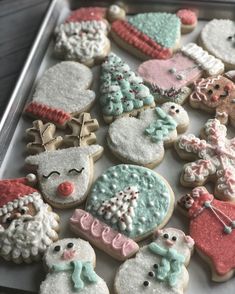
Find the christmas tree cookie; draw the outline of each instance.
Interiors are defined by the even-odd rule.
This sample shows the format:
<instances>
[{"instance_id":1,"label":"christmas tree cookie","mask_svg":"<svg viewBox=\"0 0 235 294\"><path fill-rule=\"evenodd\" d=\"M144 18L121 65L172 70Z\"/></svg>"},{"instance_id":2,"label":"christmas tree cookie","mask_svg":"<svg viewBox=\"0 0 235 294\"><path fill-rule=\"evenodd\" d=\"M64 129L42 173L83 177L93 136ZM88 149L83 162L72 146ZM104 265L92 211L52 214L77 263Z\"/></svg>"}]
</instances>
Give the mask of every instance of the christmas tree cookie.
<instances>
[{"instance_id":1,"label":"christmas tree cookie","mask_svg":"<svg viewBox=\"0 0 235 294\"><path fill-rule=\"evenodd\" d=\"M154 106L154 99L149 90L148 87L143 84L142 78L138 77L122 59L111 52L102 65L101 78L100 99L104 120L109 123L121 116L135 116L142 110Z\"/></svg>"}]
</instances>

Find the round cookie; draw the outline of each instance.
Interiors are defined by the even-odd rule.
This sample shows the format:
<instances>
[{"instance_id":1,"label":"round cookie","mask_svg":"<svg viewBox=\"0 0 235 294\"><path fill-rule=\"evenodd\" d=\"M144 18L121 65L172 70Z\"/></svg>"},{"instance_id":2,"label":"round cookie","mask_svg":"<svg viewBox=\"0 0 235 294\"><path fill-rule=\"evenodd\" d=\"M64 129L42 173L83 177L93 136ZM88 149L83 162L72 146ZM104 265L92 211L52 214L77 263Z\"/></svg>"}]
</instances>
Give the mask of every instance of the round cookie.
<instances>
[{"instance_id":1,"label":"round cookie","mask_svg":"<svg viewBox=\"0 0 235 294\"><path fill-rule=\"evenodd\" d=\"M86 210L102 221L106 223L114 229L131 238L138 241L150 235L157 228L163 227L167 223L173 212L174 204L174 193L166 180L161 176L153 171L143 167L131 165L118 165L110 168L100 177L96 181L86 202Z\"/></svg>"}]
</instances>

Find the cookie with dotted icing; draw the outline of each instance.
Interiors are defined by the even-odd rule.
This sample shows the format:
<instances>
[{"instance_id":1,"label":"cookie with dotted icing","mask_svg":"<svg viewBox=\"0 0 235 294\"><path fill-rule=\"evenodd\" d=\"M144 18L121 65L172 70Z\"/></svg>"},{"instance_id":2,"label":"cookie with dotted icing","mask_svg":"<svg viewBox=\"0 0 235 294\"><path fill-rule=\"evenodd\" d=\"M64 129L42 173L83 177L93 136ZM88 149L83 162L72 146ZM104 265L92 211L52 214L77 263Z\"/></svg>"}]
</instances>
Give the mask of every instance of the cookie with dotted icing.
<instances>
[{"instance_id":1,"label":"cookie with dotted icing","mask_svg":"<svg viewBox=\"0 0 235 294\"><path fill-rule=\"evenodd\" d=\"M150 244L145 246L140 249L135 258L128 260L121 265L115 277L114 285L115 293L118 294L134 293L139 294L143 293L150 294L154 293L155 294L182 294L187 286L189 279L189 275L186 266L188 265L194 245L194 241L190 236L186 236L182 231L174 228L165 228L155 233L153 240Z\"/></svg>"},{"instance_id":2,"label":"cookie with dotted icing","mask_svg":"<svg viewBox=\"0 0 235 294\"><path fill-rule=\"evenodd\" d=\"M154 99L149 90L148 87L143 84L142 78L138 76L130 69L129 65L114 53L110 53L101 67L101 74L100 79L101 83L100 92L100 102L102 109L103 115L105 122L109 123L118 118L124 116L135 116L141 111L147 108L153 107L155 106Z\"/></svg>"},{"instance_id":3,"label":"cookie with dotted icing","mask_svg":"<svg viewBox=\"0 0 235 294\"><path fill-rule=\"evenodd\" d=\"M189 118L187 113L182 106L179 105L172 102L168 102L154 109L148 109L139 114L139 118L129 117L124 117L117 120L110 125L107 136L107 140L108 146L114 155L124 162L127 163L132 163L145 166L146 167L152 168L159 164L164 157L165 147L169 147L177 138L178 133L182 133L187 129L189 122Z\"/></svg>"},{"instance_id":4,"label":"cookie with dotted icing","mask_svg":"<svg viewBox=\"0 0 235 294\"><path fill-rule=\"evenodd\" d=\"M210 266L212 273L212 280L218 282L223 282L231 278L235 272L235 258L234 254L235 246L235 205L232 203L216 200L213 195L209 193L205 187L198 187L193 189L190 193L180 198L178 205L181 211L188 216L190 220L189 229L190 236L194 239L196 248L199 254Z\"/></svg>"},{"instance_id":5,"label":"cookie with dotted icing","mask_svg":"<svg viewBox=\"0 0 235 294\"><path fill-rule=\"evenodd\" d=\"M40 79L36 87L36 89L31 102L26 107L24 111L29 116L51 122L60 127L65 127L66 123L71 119L73 115L76 115L91 108L95 101L95 92L89 89L93 79L93 75L90 69L84 65L77 62L69 61L65 62L61 62L49 68Z\"/></svg>"},{"instance_id":6,"label":"cookie with dotted icing","mask_svg":"<svg viewBox=\"0 0 235 294\"><path fill-rule=\"evenodd\" d=\"M94 270L96 259L95 252L88 242L81 239L73 238L67 238L58 241L49 247L44 257L44 263L49 272L47 275L45 280L41 283L40 290L40 294L72 294L76 293L93 294L95 293L100 294L109 294L109 290L104 280L96 274Z\"/></svg>"},{"instance_id":7,"label":"cookie with dotted icing","mask_svg":"<svg viewBox=\"0 0 235 294\"><path fill-rule=\"evenodd\" d=\"M231 20L225 19L214 19L206 24L204 28L203 28L201 32L200 39L202 46L211 54L215 56L223 61L227 70L234 69L235 65L235 22Z\"/></svg>"},{"instance_id":8,"label":"cookie with dotted icing","mask_svg":"<svg viewBox=\"0 0 235 294\"><path fill-rule=\"evenodd\" d=\"M168 221L172 214L174 206L174 193L166 180L161 176L153 171L143 167L131 165L118 165L110 168L100 177L96 181L86 202L86 210L90 213L116 230L130 238L138 241L150 235L155 229L163 227Z\"/></svg>"}]
</instances>

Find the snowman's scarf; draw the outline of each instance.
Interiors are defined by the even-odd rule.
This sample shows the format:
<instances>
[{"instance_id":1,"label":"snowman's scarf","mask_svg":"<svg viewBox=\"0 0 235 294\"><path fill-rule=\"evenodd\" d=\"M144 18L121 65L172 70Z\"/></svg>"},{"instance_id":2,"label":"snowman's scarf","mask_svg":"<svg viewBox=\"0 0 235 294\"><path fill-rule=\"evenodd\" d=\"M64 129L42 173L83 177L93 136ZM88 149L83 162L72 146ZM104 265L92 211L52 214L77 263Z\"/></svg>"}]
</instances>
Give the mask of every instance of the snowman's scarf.
<instances>
[{"instance_id":1,"label":"snowman's scarf","mask_svg":"<svg viewBox=\"0 0 235 294\"><path fill-rule=\"evenodd\" d=\"M148 126L145 130L145 135L146 133L150 137L153 142L157 142L162 141L167 137L170 132L176 129L177 125L176 121L169 115L164 111L160 108L158 106L155 110L158 118Z\"/></svg>"},{"instance_id":2,"label":"snowman's scarf","mask_svg":"<svg viewBox=\"0 0 235 294\"><path fill-rule=\"evenodd\" d=\"M175 286L176 285L181 273L182 269L182 265L183 265L185 261L185 257L181 254L180 254L174 249L166 249L160 246L153 242L148 246L148 247L152 253L162 256L162 258L160 264L156 270L156 279L168 282L171 287Z\"/></svg>"},{"instance_id":3,"label":"snowman's scarf","mask_svg":"<svg viewBox=\"0 0 235 294\"><path fill-rule=\"evenodd\" d=\"M84 288L84 283L86 282L91 283L95 283L98 281L98 277L94 270L93 269L91 262L75 261L70 261L72 262L62 264L60 265L53 265L51 269L55 272L68 271L72 271L72 275L71 277L75 291L79 291Z\"/></svg>"}]
</instances>

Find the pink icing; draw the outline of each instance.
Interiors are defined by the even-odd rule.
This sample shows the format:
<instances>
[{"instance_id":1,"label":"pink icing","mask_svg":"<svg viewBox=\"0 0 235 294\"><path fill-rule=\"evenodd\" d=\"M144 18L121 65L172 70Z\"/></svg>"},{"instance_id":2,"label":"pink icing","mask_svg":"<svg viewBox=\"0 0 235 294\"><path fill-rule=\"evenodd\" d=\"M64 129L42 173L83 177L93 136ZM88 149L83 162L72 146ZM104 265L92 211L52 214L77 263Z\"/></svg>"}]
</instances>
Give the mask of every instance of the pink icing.
<instances>
[{"instance_id":1,"label":"pink icing","mask_svg":"<svg viewBox=\"0 0 235 294\"><path fill-rule=\"evenodd\" d=\"M105 18L106 12L106 8L96 7L85 7L76 10L72 12L66 20L66 22L74 22L87 21L98 20L102 20Z\"/></svg>"},{"instance_id":2,"label":"pink icing","mask_svg":"<svg viewBox=\"0 0 235 294\"><path fill-rule=\"evenodd\" d=\"M192 10L186 9L183 9L179 10L176 14L180 19L182 24L185 25L195 25L197 22L197 15Z\"/></svg>"},{"instance_id":3,"label":"pink icing","mask_svg":"<svg viewBox=\"0 0 235 294\"><path fill-rule=\"evenodd\" d=\"M74 189L75 188L73 183L68 181L64 182L63 182L58 186L57 191L59 195L63 197L67 197L71 195L73 193Z\"/></svg>"},{"instance_id":4,"label":"pink icing","mask_svg":"<svg viewBox=\"0 0 235 294\"><path fill-rule=\"evenodd\" d=\"M137 243L116 231L114 230L106 224L93 217L91 214L81 209L76 209L70 220L70 225L72 230L79 235L87 240L94 245L115 258L122 261L130 257L136 253L140 249Z\"/></svg>"}]
</instances>

